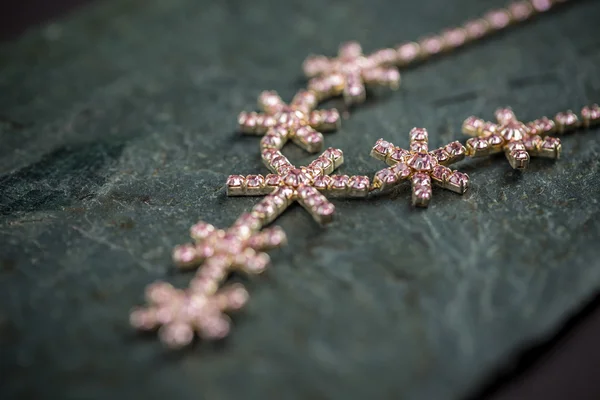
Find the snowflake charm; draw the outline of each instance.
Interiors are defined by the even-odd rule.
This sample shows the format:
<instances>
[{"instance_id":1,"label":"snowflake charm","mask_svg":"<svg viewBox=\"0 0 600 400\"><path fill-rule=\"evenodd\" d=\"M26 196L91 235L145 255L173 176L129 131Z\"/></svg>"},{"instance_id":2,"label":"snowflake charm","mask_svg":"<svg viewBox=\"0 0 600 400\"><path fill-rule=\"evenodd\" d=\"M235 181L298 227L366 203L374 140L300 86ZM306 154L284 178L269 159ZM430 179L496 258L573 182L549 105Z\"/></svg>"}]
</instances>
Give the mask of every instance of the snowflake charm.
<instances>
[{"instance_id":1,"label":"snowflake charm","mask_svg":"<svg viewBox=\"0 0 600 400\"><path fill-rule=\"evenodd\" d=\"M462 129L464 133L474 137L468 140L466 145L468 153L471 157L478 157L498 153L503 151L512 168L522 170L528 167L531 156L536 156L556 159L560 158L561 148L560 139L548 136L557 130L557 123L545 117L525 124L517 120L511 108L502 108L495 112L498 123L487 122L473 116L466 119L463 124ZM573 118L569 115L565 115L565 121L558 117L560 133L568 130L577 124L577 117Z\"/></svg>"},{"instance_id":2,"label":"snowflake charm","mask_svg":"<svg viewBox=\"0 0 600 400\"><path fill-rule=\"evenodd\" d=\"M130 315L130 323L137 329L147 331L154 330L159 327L159 336L162 342L172 348L181 348L191 343L195 333L205 339L220 339L226 337L230 330L230 320L223 312L237 310L245 305L249 297L247 291L239 284L232 285L212 294L176 289L171 285L165 282L157 282L146 287L147 307L134 309Z\"/></svg>"},{"instance_id":3,"label":"snowflake charm","mask_svg":"<svg viewBox=\"0 0 600 400\"><path fill-rule=\"evenodd\" d=\"M452 170L446 166L465 158L466 148L458 141L450 143L447 146L428 152L428 132L422 128L413 128L410 133L410 150L404 150L382 139L378 140L371 152L371 156L387 163L390 167L378 171L373 180L373 188L383 190L390 188L406 180L410 180L412 184L412 205L422 207L428 207L432 194L432 181L443 188L462 194L468 189L469 179L466 174Z\"/></svg>"},{"instance_id":4,"label":"snowflake charm","mask_svg":"<svg viewBox=\"0 0 600 400\"><path fill-rule=\"evenodd\" d=\"M311 79L309 83L309 88L317 93L319 101L342 94L347 105L362 103L365 99L366 95L365 85L378 86L386 86L396 90L400 85L400 74L394 65L397 61L397 54L395 49L382 49L368 56L363 56L360 44L356 42L348 42L340 46L337 58L329 58L325 56L310 56L303 62L303 69L306 76Z\"/></svg>"},{"instance_id":5,"label":"snowflake charm","mask_svg":"<svg viewBox=\"0 0 600 400\"><path fill-rule=\"evenodd\" d=\"M273 91L263 91L258 99L258 105L265 113L247 112L241 112L238 118L239 127L242 132L247 134L264 135L261 141L261 151L270 148L281 149L286 142L290 140L308 152L313 153L322 150L324 138L321 132L338 130L340 123L340 115L336 109L320 110L315 110L318 100L315 92L303 90L297 93L289 105L285 104L279 95Z\"/></svg>"},{"instance_id":6,"label":"snowflake charm","mask_svg":"<svg viewBox=\"0 0 600 400\"><path fill-rule=\"evenodd\" d=\"M243 213L229 230L218 230L213 226L203 222L199 222L190 228L190 234L196 243L177 246L173 252L173 260L178 267L185 269L196 267L202 265L190 286L191 290L195 292L210 293L214 292L232 269L239 270L249 274L258 274L264 271L270 262L269 256L261 251L283 246L286 242L286 236L282 229L278 227L271 228L258 232L262 225L258 217Z\"/></svg>"},{"instance_id":7,"label":"snowflake charm","mask_svg":"<svg viewBox=\"0 0 600 400\"><path fill-rule=\"evenodd\" d=\"M331 222L335 207L321 192L334 196L363 197L369 193L369 179L365 176L329 175L344 162L342 150L330 148L306 167L296 168L289 161L279 150L269 149L262 153L263 162L274 173L265 176L259 175L230 175L227 181L227 195L232 196L255 196L266 195L264 199L253 208L251 214L258 217L263 225L271 222L296 200L320 223L326 223Z\"/></svg>"}]
</instances>

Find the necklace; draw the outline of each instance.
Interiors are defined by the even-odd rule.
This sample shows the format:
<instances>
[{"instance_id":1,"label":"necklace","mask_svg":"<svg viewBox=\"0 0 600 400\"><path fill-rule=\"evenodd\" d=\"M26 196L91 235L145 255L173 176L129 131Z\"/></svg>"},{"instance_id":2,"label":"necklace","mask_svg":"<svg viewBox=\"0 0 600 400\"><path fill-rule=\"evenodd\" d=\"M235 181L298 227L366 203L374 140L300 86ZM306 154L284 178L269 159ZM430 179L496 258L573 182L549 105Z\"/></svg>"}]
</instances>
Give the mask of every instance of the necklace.
<instances>
[{"instance_id":1,"label":"necklace","mask_svg":"<svg viewBox=\"0 0 600 400\"><path fill-rule=\"evenodd\" d=\"M146 292L147 307L135 309L130 316L131 325L140 330L158 330L161 341L171 348L179 348L190 344L196 335L205 339L221 339L230 332L231 323L227 313L242 308L250 298L245 288L238 284L221 287L231 271L240 271L247 274L260 274L269 266L270 259L266 251L286 244L286 235L279 227L262 229L271 223L295 201L299 202L318 223L325 224L332 220L335 208L326 196L367 197L371 191L388 189L405 181L412 182L412 205L424 207L429 204L432 194L432 183L462 195L471 183L467 174L451 170L448 166L466 157L479 157L504 152L511 166L516 169L526 169L531 155L558 159L562 148L559 139L552 136L600 124L600 107L596 105L584 107L579 116L570 111L561 112L552 119L544 117L528 123L519 122L510 108L497 110L495 124L472 116L463 122L463 132L471 136L464 145L457 141L432 151L428 147L428 132L422 128L414 128L410 133L410 147L406 151L381 138L371 150L371 156L385 162L388 166L375 174L372 183L367 176L333 175L334 170L344 162L343 151L330 147L306 167L295 167L279 150L289 139L308 152L320 152L324 138L318 130L335 130L339 125L339 113L335 110L314 110L319 102L342 94L347 104L357 104L365 100L366 86L375 85L397 88L401 78L395 66L405 67L460 47L545 12L565 0L530 0L514 2L504 9L492 10L483 17L435 35L363 56L360 46L354 42L341 45L338 57L311 56L304 62L304 71L311 79L306 90L300 91L288 106L273 92L262 92L258 103L265 113L242 113L238 120L243 133L261 135L261 157L271 174L231 175L227 180L227 195L232 196L265 196L250 211L239 216L230 228L223 230L201 221L190 228L192 243L177 246L173 253L173 262L181 269L197 269L187 289L177 289L165 282L157 282L148 286Z\"/></svg>"},{"instance_id":2,"label":"necklace","mask_svg":"<svg viewBox=\"0 0 600 400\"><path fill-rule=\"evenodd\" d=\"M366 97L366 86L384 86L396 90L400 84L400 74L395 67L407 67L455 50L504 30L516 24L525 22L542 13L548 12L557 5L568 2L565 0L523 0L513 2L504 8L491 10L480 18L469 20L461 26L447 29L436 35L429 35L415 42L403 43L393 48L386 48L378 50L369 55L364 55L358 42L348 42L341 45L337 57L331 58L321 55L311 55L303 63L304 74L309 78L308 88L314 92L320 101L342 95L347 105L362 103Z\"/></svg>"}]
</instances>

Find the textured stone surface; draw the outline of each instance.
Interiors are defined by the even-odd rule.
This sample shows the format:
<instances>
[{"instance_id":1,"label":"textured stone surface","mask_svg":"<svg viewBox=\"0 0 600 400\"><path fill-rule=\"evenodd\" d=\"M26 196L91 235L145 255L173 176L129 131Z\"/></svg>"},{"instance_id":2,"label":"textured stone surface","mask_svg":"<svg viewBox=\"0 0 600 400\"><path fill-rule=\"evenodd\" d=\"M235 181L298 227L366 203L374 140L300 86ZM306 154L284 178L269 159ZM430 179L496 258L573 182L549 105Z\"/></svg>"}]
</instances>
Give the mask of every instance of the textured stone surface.
<instances>
[{"instance_id":1,"label":"textured stone surface","mask_svg":"<svg viewBox=\"0 0 600 400\"><path fill-rule=\"evenodd\" d=\"M600 284L597 243L600 235L600 137L597 129L563 137L563 158L556 162L534 159L526 173L514 172L502 157L459 163L460 170L470 174L472 187L464 197L438 188L427 211L410 208L410 186L365 200L336 200L336 221L327 228L318 227L301 207L292 207L277 222L288 232L289 246L271 253L274 265L267 275L246 282L252 298L245 312L235 317L234 334L222 344L201 344L176 355L163 350L154 337L138 337L127 325L128 309L142 301L143 286L161 277L182 286L190 276L171 272L170 248L187 240L188 227L200 218L224 228L258 199L225 197L224 185L227 174L266 172L258 156L258 139L236 134L237 112L252 109L261 89L277 89L286 100L302 85L299 66L310 51L334 55L339 42L357 38L368 52L456 24L502 2L424 0L418 3L387 1L299 2L126 1L103 3L0 47L0 352L1 398L122 399L344 398L449 399L462 397L532 341L548 337ZM458 130L464 117L475 113L490 120L496 107L510 104L525 121L600 100L598 22L600 2L582 2L458 53L405 72L399 93L382 93L351 113L339 132L325 136L326 144L345 150L344 173L372 175L382 165L367 154L380 136L406 148L412 126L428 127L432 148L463 137ZM299 166L314 157L291 145L283 152Z\"/></svg>"}]
</instances>

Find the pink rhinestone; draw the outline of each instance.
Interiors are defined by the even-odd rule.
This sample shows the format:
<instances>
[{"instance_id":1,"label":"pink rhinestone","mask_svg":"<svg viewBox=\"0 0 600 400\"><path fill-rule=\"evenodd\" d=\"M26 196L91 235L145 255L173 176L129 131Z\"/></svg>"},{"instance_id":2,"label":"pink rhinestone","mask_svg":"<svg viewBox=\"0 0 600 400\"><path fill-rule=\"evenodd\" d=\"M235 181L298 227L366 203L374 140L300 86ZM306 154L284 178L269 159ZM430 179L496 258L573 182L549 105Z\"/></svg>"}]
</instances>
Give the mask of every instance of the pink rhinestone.
<instances>
[{"instance_id":1,"label":"pink rhinestone","mask_svg":"<svg viewBox=\"0 0 600 400\"><path fill-rule=\"evenodd\" d=\"M597 104L595 104L591 106L586 106L582 108L581 113L584 118L593 119L599 119L600 117L600 106Z\"/></svg>"},{"instance_id":2,"label":"pink rhinestone","mask_svg":"<svg viewBox=\"0 0 600 400\"><path fill-rule=\"evenodd\" d=\"M494 134L487 137L487 139L488 143L492 146L501 146L504 141L504 140L501 135Z\"/></svg>"},{"instance_id":3,"label":"pink rhinestone","mask_svg":"<svg viewBox=\"0 0 600 400\"><path fill-rule=\"evenodd\" d=\"M239 284L235 284L230 286L225 289L227 293L226 294L228 302L232 309L237 310L241 308L248 302L249 298L249 294L243 286ZM275 231L278 228L274 228Z\"/></svg>"},{"instance_id":4,"label":"pink rhinestone","mask_svg":"<svg viewBox=\"0 0 600 400\"><path fill-rule=\"evenodd\" d=\"M230 323L228 319L215 317L211 316L206 316L199 319L198 324L202 326L201 334L203 338L208 339L212 339L216 340L221 339L225 337L229 334L230 330Z\"/></svg>"},{"instance_id":5,"label":"pink rhinestone","mask_svg":"<svg viewBox=\"0 0 600 400\"><path fill-rule=\"evenodd\" d=\"M246 226L253 230L259 228L260 226L260 222L258 218L256 216L249 213L243 213L237 220L235 224L238 225L242 226Z\"/></svg>"},{"instance_id":6,"label":"pink rhinestone","mask_svg":"<svg viewBox=\"0 0 600 400\"><path fill-rule=\"evenodd\" d=\"M351 177L348 184L352 189L357 190L364 190L368 188L369 186L369 178L365 176L355 176Z\"/></svg>"},{"instance_id":7,"label":"pink rhinestone","mask_svg":"<svg viewBox=\"0 0 600 400\"><path fill-rule=\"evenodd\" d=\"M395 172L390 169L392 168L387 168L377 172L375 177L381 182L384 183L391 184L395 182L396 182L397 178Z\"/></svg>"},{"instance_id":8,"label":"pink rhinestone","mask_svg":"<svg viewBox=\"0 0 600 400\"><path fill-rule=\"evenodd\" d=\"M204 259L213 256L215 250L214 249L212 245L213 244L205 243L201 243L203 244L198 244L196 247L197 257Z\"/></svg>"},{"instance_id":9,"label":"pink rhinestone","mask_svg":"<svg viewBox=\"0 0 600 400\"><path fill-rule=\"evenodd\" d=\"M388 48L379 50L372 54L369 58L373 60L376 65L391 65L396 63L397 57L397 52L393 49Z\"/></svg>"},{"instance_id":10,"label":"pink rhinestone","mask_svg":"<svg viewBox=\"0 0 600 400\"><path fill-rule=\"evenodd\" d=\"M303 66L303 70L305 74L309 77L315 76L328 69L330 63L328 58L324 56L310 56L304 61Z\"/></svg>"},{"instance_id":11,"label":"pink rhinestone","mask_svg":"<svg viewBox=\"0 0 600 400\"><path fill-rule=\"evenodd\" d=\"M414 194L416 198L423 201L426 200L430 200L432 193L432 192L430 187L415 187L414 190Z\"/></svg>"},{"instance_id":12,"label":"pink rhinestone","mask_svg":"<svg viewBox=\"0 0 600 400\"><path fill-rule=\"evenodd\" d=\"M473 39L477 39L482 37L489 31L489 26L485 19L478 19L476 20L468 21L464 26L465 29L469 37Z\"/></svg>"},{"instance_id":13,"label":"pink rhinestone","mask_svg":"<svg viewBox=\"0 0 600 400\"><path fill-rule=\"evenodd\" d=\"M324 123L328 125L336 125L340 122L340 117L339 113L336 109L332 109L330 110L325 110L322 112L323 118Z\"/></svg>"},{"instance_id":14,"label":"pink rhinestone","mask_svg":"<svg viewBox=\"0 0 600 400\"><path fill-rule=\"evenodd\" d=\"M495 115L500 124L506 124L511 121L515 120L516 118L513 112L510 108L502 108L495 111Z\"/></svg>"},{"instance_id":15,"label":"pink rhinestone","mask_svg":"<svg viewBox=\"0 0 600 400\"><path fill-rule=\"evenodd\" d=\"M310 186L304 185L303 185L298 188L297 193L298 191L298 196L304 198L304 197L315 196L320 196L316 188Z\"/></svg>"},{"instance_id":16,"label":"pink rhinestone","mask_svg":"<svg viewBox=\"0 0 600 400\"><path fill-rule=\"evenodd\" d=\"M267 216L273 215L276 211L276 207L270 199L266 199L256 205L253 210L261 214L263 214Z\"/></svg>"},{"instance_id":17,"label":"pink rhinestone","mask_svg":"<svg viewBox=\"0 0 600 400\"><path fill-rule=\"evenodd\" d=\"M285 232L280 228L279 227L275 227L270 230L268 234L268 240L269 245L273 247L280 246L286 243L287 239Z\"/></svg>"},{"instance_id":18,"label":"pink rhinestone","mask_svg":"<svg viewBox=\"0 0 600 400\"><path fill-rule=\"evenodd\" d=\"M552 5L552 0L531 0L531 3L534 9L538 12L542 12L546 11L550 9Z\"/></svg>"},{"instance_id":19,"label":"pink rhinestone","mask_svg":"<svg viewBox=\"0 0 600 400\"><path fill-rule=\"evenodd\" d=\"M460 142L456 141L449 144L445 147L445 149L448 153L454 157L462 156L466 153L466 149L465 148Z\"/></svg>"},{"instance_id":20,"label":"pink rhinestone","mask_svg":"<svg viewBox=\"0 0 600 400\"><path fill-rule=\"evenodd\" d=\"M538 135L531 135L533 136L529 136L523 141L524 147L525 145L526 150L537 150L541 145L543 141L541 137Z\"/></svg>"},{"instance_id":21,"label":"pink rhinestone","mask_svg":"<svg viewBox=\"0 0 600 400\"><path fill-rule=\"evenodd\" d=\"M194 262L196 257L196 248L192 245L181 245L174 248L173 254L173 259L175 263L180 264L188 264Z\"/></svg>"},{"instance_id":22,"label":"pink rhinestone","mask_svg":"<svg viewBox=\"0 0 600 400\"><path fill-rule=\"evenodd\" d=\"M422 173L417 173L413 176L412 180L412 184L416 186L431 186L431 181L429 175Z\"/></svg>"},{"instance_id":23,"label":"pink rhinestone","mask_svg":"<svg viewBox=\"0 0 600 400\"><path fill-rule=\"evenodd\" d=\"M243 184L245 179L243 176L239 175L230 175L228 178L226 183L228 187L241 187Z\"/></svg>"},{"instance_id":24,"label":"pink rhinestone","mask_svg":"<svg viewBox=\"0 0 600 400\"><path fill-rule=\"evenodd\" d=\"M450 158L450 154L443 149L441 148L433 151L430 154L437 159L438 162L441 163L448 161Z\"/></svg>"},{"instance_id":25,"label":"pink rhinestone","mask_svg":"<svg viewBox=\"0 0 600 400\"><path fill-rule=\"evenodd\" d=\"M256 126L257 122L256 123L257 115L256 113L241 112L238 117L238 124L243 127L245 127L252 128Z\"/></svg>"},{"instance_id":26,"label":"pink rhinestone","mask_svg":"<svg viewBox=\"0 0 600 400\"><path fill-rule=\"evenodd\" d=\"M334 214L335 210L335 209L334 205L328 202L317 207L316 212L318 214L322 216L329 216Z\"/></svg>"},{"instance_id":27,"label":"pink rhinestone","mask_svg":"<svg viewBox=\"0 0 600 400\"><path fill-rule=\"evenodd\" d=\"M543 142L542 147L548 149L553 149L557 148L560 144L560 139L552 137L545 137Z\"/></svg>"},{"instance_id":28,"label":"pink rhinestone","mask_svg":"<svg viewBox=\"0 0 600 400\"><path fill-rule=\"evenodd\" d=\"M280 197L286 199L291 199L294 194L294 190L292 188L285 186L281 186L274 191L273 191L271 195L274 196Z\"/></svg>"},{"instance_id":29,"label":"pink rhinestone","mask_svg":"<svg viewBox=\"0 0 600 400\"><path fill-rule=\"evenodd\" d=\"M452 47L458 47L464 44L466 40L466 31L461 28L454 28L444 32L443 35L444 42L448 45Z\"/></svg>"},{"instance_id":30,"label":"pink rhinestone","mask_svg":"<svg viewBox=\"0 0 600 400\"><path fill-rule=\"evenodd\" d=\"M265 184L268 186L278 186L281 182L281 176L273 174L268 174L265 179Z\"/></svg>"},{"instance_id":31,"label":"pink rhinestone","mask_svg":"<svg viewBox=\"0 0 600 400\"><path fill-rule=\"evenodd\" d=\"M276 155L278 156L273 157L270 162L273 167L277 169L285 165L289 164L289 162L285 156L281 155Z\"/></svg>"},{"instance_id":32,"label":"pink rhinestone","mask_svg":"<svg viewBox=\"0 0 600 400\"><path fill-rule=\"evenodd\" d=\"M264 183L264 177L261 175L248 175L246 179L247 183L247 188L251 188L253 189L260 188Z\"/></svg>"},{"instance_id":33,"label":"pink rhinestone","mask_svg":"<svg viewBox=\"0 0 600 400\"><path fill-rule=\"evenodd\" d=\"M389 169L398 177L404 179L408 177L409 177L412 172L411 168L407 165L404 163L399 163Z\"/></svg>"},{"instance_id":34,"label":"pink rhinestone","mask_svg":"<svg viewBox=\"0 0 600 400\"><path fill-rule=\"evenodd\" d=\"M503 9L495 10L488 13L485 18L489 23L492 28L497 29L501 29L507 26L510 22L510 16L507 11Z\"/></svg>"},{"instance_id":35,"label":"pink rhinestone","mask_svg":"<svg viewBox=\"0 0 600 400\"><path fill-rule=\"evenodd\" d=\"M349 59L358 57L362 55L362 50L361 45L355 41L352 41L341 44L339 50L339 54L340 58Z\"/></svg>"},{"instance_id":36,"label":"pink rhinestone","mask_svg":"<svg viewBox=\"0 0 600 400\"><path fill-rule=\"evenodd\" d=\"M521 142L510 142L512 143L508 143L506 147L509 151L524 150L525 150L525 147L523 143Z\"/></svg>"},{"instance_id":37,"label":"pink rhinestone","mask_svg":"<svg viewBox=\"0 0 600 400\"><path fill-rule=\"evenodd\" d=\"M482 127L481 130L484 134L489 134L496 133L498 129L498 125L488 121L489 122L485 122Z\"/></svg>"},{"instance_id":38,"label":"pink rhinestone","mask_svg":"<svg viewBox=\"0 0 600 400\"><path fill-rule=\"evenodd\" d=\"M571 111L566 111L568 112L563 112L559 113L555 116L555 120L560 124L566 127L570 127L576 125L578 121L577 115L575 114Z\"/></svg>"},{"instance_id":39,"label":"pink rhinestone","mask_svg":"<svg viewBox=\"0 0 600 400\"><path fill-rule=\"evenodd\" d=\"M243 247L242 241L236 236L231 234L227 234L226 236L217 243L216 250L223 253L237 253L241 251Z\"/></svg>"},{"instance_id":40,"label":"pink rhinestone","mask_svg":"<svg viewBox=\"0 0 600 400\"><path fill-rule=\"evenodd\" d=\"M387 153L392 147L391 143L388 142L382 139L379 139L376 143L373 149L376 152L382 155L386 155Z\"/></svg>"},{"instance_id":41,"label":"pink rhinestone","mask_svg":"<svg viewBox=\"0 0 600 400\"><path fill-rule=\"evenodd\" d=\"M419 153L412 156L408 162L408 165L412 168L418 171L430 171L437 163L436 159L430 155L426 153Z\"/></svg>"},{"instance_id":42,"label":"pink rhinestone","mask_svg":"<svg viewBox=\"0 0 600 400\"><path fill-rule=\"evenodd\" d=\"M431 55L439 54L443 49L443 41L441 37L437 36L430 36L422 39L420 43L421 47L425 51Z\"/></svg>"},{"instance_id":43,"label":"pink rhinestone","mask_svg":"<svg viewBox=\"0 0 600 400\"><path fill-rule=\"evenodd\" d=\"M278 150L269 148L268 149L264 149L261 153L262 158L266 161L269 162L276 156L280 154Z\"/></svg>"},{"instance_id":44,"label":"pink rhinestone","mask_svg":"<svg viewBox=\"0 0 600 400\"><path fill-rule=\"evenodd\" d=\"M155 316L154 310L144 309L136 309L131 312L129 320L131 325L136 329L145 330L150 330L155 328L157 322Z\"/></svg>"},{"instance_id":45,"label":"pink rhinestone","mask_svg":"<svg viewBox=\"0 0 600 400\"><path fill-rule=\"evenodd\" d=\"M509 5L509 9L512 16L515 20L520 21L524 21L532 15L533 11L529 1L525 0L526 1L517 1Z\"/></svg>"},{"instance_id":46,"label":"pink rhinestone","mask_svg":"<svg viewBox=\"0 0 600 400\"><path fill-rule=\"evenodd\" d=\"M431 177L439 181L443 181L446 180L451 173L451 171L449 168L439 165L432 170Z\"/></svg>"},{"instance_id":47,"label":"pink rhinestone","mask_svg":"<svg viewBox=\"0 0 600 400\"><path fill-rule=\"evenodd\" d=\"M410 148L411 152L422 153L427 153L428 151L428 147L427 142L413 142L410 144Z\"/></svg>"},{"instance_id":48,"label":"pink rhinestone","mask_svg":"<svg viewBox=\"0 0 600 400\"><path fill-rule=\"evenodd\" d=\"M323 135L318 132L311 132L305 136L305 140L307 143L314 144L321 143L323 140Z\"/></svg>"},{"instance_id":49,"label":"pink rhinestone","mask_svg":"<svg viewBox=\"0 0 600 400\"><path fill-rule=\"evenodd\" d=\"M543 134L547 134L553 132L555 128L555 122L546 117L543 117L535 121L536 125L538 125L541 130L542 135Z\"/></svg>"},{"instance_id":50,"label":"pink rhinestone","mask_svg":"<svg viewBox=\"0 0 600 400\"><path fill-rule=\"evenodd\" d=\"M398 162L403 160L404 157L410 154L409 152L403 149L397 147L395 148L394 148L389 157L393 160L398 161Z\"/></svg>"},{"instance_id":51,"label":"pink rhinestone","mask_svg":"<svg viewBox=\"0 0 600 400\"><path fill-rule=\"evenodd\" d=\"M410 140L413 141L427 141L428 137L428 133L426 129L422 128L413 128L410 132Z\"/></svg>"},{"instance_id":52,"label":"pink rhinestone","mask_svg":"<svg viewBox=\"0 0 600 400\"><path fill-rule=\"evenodd\" d=\"M173 324L164 325L159 331L159 335L162 342L170 348L177 349L185 346L191 343L193 339L194 335L192 328L188 325L184 323L171 323Z\"/></svg>"},{"instance_id":53,"label":"pink rhinestone","mask_svg":"<svg viewBox=\"0 0 600 400\"><path fill-rule=\"evenodd\" d=\"M346 175L337 175L332 177L332 187L338 189L344 189L348 187L349 177Z\"/></svg>"},{"instance_id":54,"label":"pink rhinestone","mask_svg":"<svg viewBox=\"0 0 600 400\"><path fill-rule=\"evenodd\" d=\"M167 303L173 299L176 295L177 291L173 286L166 282L159 281L151 284L146 287L145 292L145 296L148 302L155 304L163 304Z\"/></svg>"},{"instance_id":55,"label":"pink rhinestone","mask_svg":"<svg viewBox=\"0 0 600 400\"><path fill-rule=\"evenodd\" d=\"M418 57L420 49L418 44L413 42L409 42L398 47L396 50L398 54L398 58L401 64L406 64L411 62Z\"/></svg>"},{"instance_id":56,"label":"pink rhinestone","mask_svg":"<svg viewBox=\"0 0 600 400\"><path fill-rule=\"evenodd\" d=\"M471 146L474 150L479 151L486 150L489 146L488 142L484 139L478 138L472 138L467 141L467 144Z\"/></svg>"},{"instance_id":57,"label":"pink rhinestone","mask_svg":"<svg viewBox=\"0 0 600 400\"><path fill-rule=\"evenodd\" d=\"M526 150L515 150L515 151L511 153L511 155L515 160L519 160L520 161L525 160L529 158L528 153L527 154Z\"/></svg>"},{"instance_id":58,"label":"pink rhinestone","mask_svg":"<svg viewBox=\"0 0 600 400\"><path fill-rule=\"evenodd\" d=\"M261 142L262 147L279 148L283 145L283 142L280 136L270 133L262 137Z\"/></svg>"},{"instance_id":59,"label":"pink rhinestone","mask_svg":"<svg viewBox=\"0 0 600 400\"><path fill-rule=\"evenodd\" d=\"M332 164L331 160L322 156L312 161L311 166L325 170L331 168Z\"/></svg>"},{"instance_id":60,"label":"pink rhinestone","mask_svg":"<svg viewBox=\"0 0 600 400\"><path fill-rule=\"evenodd\" d=\"M272 108L277 106L281 104L281 100L277 93L274 91L264 91L260 94L259 99L259 103L268 109L268 108Z\"/></svg>"},{"instance_id":61,"label":"pink rhinestone","mask_svg":"<svg viewBox=\"0 0 600 400\"><path fill-rule=\"evenodd\" d=\"M339 160L343 157L343 153L341 150L333 148L328 148L322 155L322 157L324 157L333 161L335 161Z\"/></svg>"},{"instance_id":62,"label":"pink rhinestone","mask_svg":"<svg viewBox=\"0 0 600 400\"><path fill-rule=\"evenodd\" d=\"M295 168L291 170L290 170L284 178L284 183L289 186L296 187L302 184L305 184L309 182L309 178L299 169Z\"/></svg>"},{"instance_id":63,"label":"pink rhinestone","mask_svg":"<svg viewBox=\"0 0 600 400\"><path fill-rule=\"evenodd\" d=\"M484 125L484 121L474 116L471 116L464 120L463 125L463 129L466 133L473 134L477 133L482 129Z\"/></svg>"},{"instance_id":64,"label":"pink rhinestone","mask_svg":"<svg viewBox=\"0 0 600 400\"><path fill-rule=\"evenodd\" d=\"M322 190L327 189L331 183L331 177L326 175L322 176L320 176L315 179L313 184L315 188Z\"/></svg>"},{"instance_id":65,"label":"pink rhinestone","mask_svg":"<svg viewBox=\"0 0 600 400\"><path fill-rule=\"evenodd\" d=\"M527 131L526 127L521 123L517 121L509 121L507 124L503 125L500 131L500 135L507 141L518 141L523 139Z\"/></svg>"},{"instance_id":66,"label":"pink rhinestone","mask_svg":"<svg viewBox=\"0 0 600 400\"><path fill-rule=\"evenodd\" d=\"M466 188L468 185L469 179L468 175L465 174L457 171L454 171L451 176L448 180L450 183L458 187L462 188Z\"/></svg>"},{"instance_id":67,"label":"pink rhinestone","mask_svg":"<svg viewBox=\"0 0 600 400\"><path fill-rule=\"evenodd\" d=\"M270 260L269 256L264 253L260 253L252 257L248 257L248 261L246 266L248 270L254 273L260 273L264 271L269 264Z\"/></svg>"},{"instance_id":68,"label":"pink rhinestone","mask_svg":"<svg viewBox=\"0 0 600 400\"><path fill-rule=\"evenodd\" d=\"M192 237L197 240L203 239L211 235L215 230L214 226L211 225L204 222L198 222L198 223L194 225L190 228L190 232Z\"/></svg>"},{"instance_id":69,"label":"pink rhinestone","mask_svg":"<svg viewBox=\"0 0 600 400\"><path fill-rule=\"evenodd\" d=\"M318 207L318 206L326 203L327 201L323 196L317 193L312 193L301 197L306 205L307 205L312 208Z\"/></svg>"}]
</instances>

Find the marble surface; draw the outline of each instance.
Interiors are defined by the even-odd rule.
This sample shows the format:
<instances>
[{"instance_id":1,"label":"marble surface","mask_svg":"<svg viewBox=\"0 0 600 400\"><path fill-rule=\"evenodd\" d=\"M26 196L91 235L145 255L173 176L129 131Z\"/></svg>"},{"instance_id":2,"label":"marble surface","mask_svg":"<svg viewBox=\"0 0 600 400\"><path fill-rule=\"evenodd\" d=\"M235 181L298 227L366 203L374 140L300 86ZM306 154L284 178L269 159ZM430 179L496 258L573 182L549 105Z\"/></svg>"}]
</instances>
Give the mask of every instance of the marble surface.
<instances>
[{"instance_id":1,"label":"marble surface","mask_svg":"<svg viewBox=\"0 0 600 400\"><path fill-rule=\"evenodd\" d=\"M252 297L246 310L234 317L234 334L222 343L201 343L177 354L164 350L153 336L138 336L128 325L128 309L141 302L144 285L161 278L183 286L191 276L175 272L169 258L172 246L187 241L188 227L200 218L223 228L258 201L254 198L226 198L224 185L227 174L267 173L259 158L258 139L236 133L236 114L253 109L260 90L277 89L287 101L304 84L300 66L307 53L335 54L338 43L355 38L369 51L438 31L504 2L424 0L418 3L386 1L260 1L124 0L99 3L0 46L0 358L0 398L71 399L232 399L236 398L321 399L458 399L468 395L529 344L546 339L599 288L600 278L597 243L600 236L600 133L597 128L563 137L563 158L557 162L534 158L525 174L513 171L502 156L460 163L456 167L472 176L472 188L462 196L438 188L427 211L411 208L409 186L364 200L336 200L336 221L323 229L300 206L291 207L276 223L288 232L289 246L271 253L273 266L264 277L232 277L245 283ZM373 175L384 164L369 157L370 148L380 136L406 147L412 126L428 127L432 146L463 139L460 122L473 113L489 119L498 106L510 105L524 121L600 101L599 2L582 1L441 59L404 71L399 92L377 91L364 106L347 111L339 100L324 105L339 107L346 117L339 132L325 135L327 145L345 150L343 173ZM283 151L294 163L303 164L315 157L289 144Z\"/></svg>"}]
</instances>

